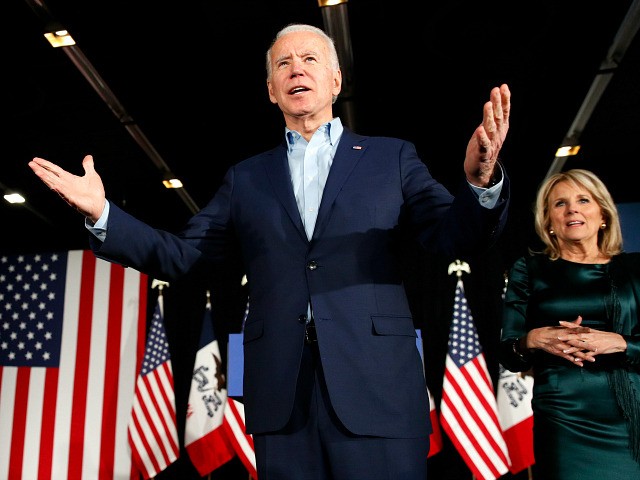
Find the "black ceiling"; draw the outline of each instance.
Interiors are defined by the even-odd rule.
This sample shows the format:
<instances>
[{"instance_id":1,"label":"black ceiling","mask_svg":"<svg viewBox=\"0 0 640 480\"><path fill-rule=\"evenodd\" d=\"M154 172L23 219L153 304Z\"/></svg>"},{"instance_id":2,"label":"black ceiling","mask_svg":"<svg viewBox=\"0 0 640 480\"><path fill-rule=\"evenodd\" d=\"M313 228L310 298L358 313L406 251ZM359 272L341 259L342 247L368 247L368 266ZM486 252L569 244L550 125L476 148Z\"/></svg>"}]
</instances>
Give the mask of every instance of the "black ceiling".
<instances>
[{"instance_id":1,"label":"black ceiling","mask_svg":"<svg viewBox=\"0 0 640 480\"><path fill-rule=\"evenodd\" d=\"M458 185L467 140L481 119L481 109L491 87L507 82L513 91L511 127L502 157L512 180L514 201L509 226L516 250L530 226L530 207L536 187L551 166L555 152L571 126L626 15L635 6L633 1L598 2L545 0L535 2L485 1L418 2L414 0L350 0L347 7L354 62L353 128L361 134L398 136L413 141L434 175L453 190ZM168 166L184 181L187 192L197 206L204 207L229 165L275 145L284 133L281 115L268 99L265 83L264 55L275 32L288 23L301 21L323 27L323 16L316 0L257 0L160 2L147 0L101 2L45 0L50 16L72 33L76 43ZM175 230L192 214L180 196L160 186L162 175L62 49L52 49L43 36L47 23L29 1L0 2L2 17L14 33L5 39L2 162L0 188L17 189L28 196L28 206L0 206L3 234L0 238L0 253L88 248L82 219L39 182L26 165L33 156L43 156L80 175L82 156L93 153L109 197L132 213L158 227ZM632 41L582 133L581 154L564 165L591 168L606 180L617 202L640 202L640 188L634 175L640 126L640 40Z\"/></svg>"}]
</instances>

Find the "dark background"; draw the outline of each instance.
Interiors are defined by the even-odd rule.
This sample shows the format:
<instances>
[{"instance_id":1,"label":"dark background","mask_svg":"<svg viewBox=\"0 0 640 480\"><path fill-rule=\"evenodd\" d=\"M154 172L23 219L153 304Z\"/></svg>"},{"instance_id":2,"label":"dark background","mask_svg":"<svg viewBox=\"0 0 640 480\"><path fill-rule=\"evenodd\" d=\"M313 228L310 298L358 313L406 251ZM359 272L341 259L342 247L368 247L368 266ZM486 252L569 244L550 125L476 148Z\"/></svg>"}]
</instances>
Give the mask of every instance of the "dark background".
<instances>
[{"instance_id":1,"label":"dark background","mask_svg":"<svg viewBox=\"0 0 640 480\"><path fill-rule=\"evenodd\" d=\"M284 127L280 111L268 101L265 79L265 53L276 31L292 21L324 26L323 11L314 0L258 0L160 2L145 0L80 1L46 0L46 4L18 0L0 3L0 13L11 31L3 48L3 125L0 192L19 191L28 198L26 206L11 206L0 201L0 254L89 248L82 218L42 185L26 165L33 156L41 156L82 175L81 158L91 152L111 200L156 227L175 231L212 196L228 166L273 146L282 138ZM482 258L470 259L471 275L463 275L466 291L492 375L498 376L494 354L500 327L500 304L505 270L535 243L531 207L536 189L553 164L555 153L579 114L595 78L607 72L612 77L578 136L583 148L563 166L591 168L604 179L618 203L640 202L637 184L637 140L640 136L640 42L634 38L638 24L637 1L596 2L547 0L515 3L503 0L438 2L351 0L346 6L353 60L348 90L336 104L336 110L358 134L401 137L414 142L433 175L454 192L460 182L466 142L481 119L481 109L492 87L508 82L513 95L510 131L501 156L512 183L512 204L507 230L497 245ZM205 299L204 289L213 289L217 335L239 331L247 294L232 271L228 281L209 286L188 278L165 289L166 324L172 348L178 412L184 411ZM417 326L423 328L427 382L439 403L456 277L447 273L448 263L409 248L406 265L407 285ZM62 49L52 49L42 34L54 25L69 29L78 47L126 111L126 118L114 114ZM191 206L175 191L163 189L161 172L126 129L133 124L143 133L166 165L183 180ZM429 460L431 479L468 479L472 477L448 442L444 451ZM158 478L197 478L185 453ZM234 460L211 478L247 478ZM630 32L630 47L610 51L619 31Z\"/></svg>"}]
</instances>

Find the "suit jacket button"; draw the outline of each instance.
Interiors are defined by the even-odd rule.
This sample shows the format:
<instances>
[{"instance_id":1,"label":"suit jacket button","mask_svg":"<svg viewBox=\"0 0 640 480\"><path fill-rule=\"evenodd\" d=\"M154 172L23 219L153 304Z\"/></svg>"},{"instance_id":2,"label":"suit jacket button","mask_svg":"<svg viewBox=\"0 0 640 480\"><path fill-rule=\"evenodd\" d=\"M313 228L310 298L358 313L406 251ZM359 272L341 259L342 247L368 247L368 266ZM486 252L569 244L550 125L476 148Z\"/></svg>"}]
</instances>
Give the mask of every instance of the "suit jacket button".
<instances>
[{"instance_id":1,"label":"suit jacket button","mask_svg":"<svg viewBox=\"0 0 640 480\"><path fill-rule=\"evenodd\" d=\"M317 262L312 260L313 261L308 262L307 267L310 270L315 270L318 266Z\"/></svg>"},{"instance_id":2,"label":"suit jacket button","mask_svg":"<svg viewBox=\"0 0 640 480\"><path fill-rule=\"evenodd\" d=\"M307 322L307 315L305 314L303 314L298 317L298 322L302 324L306 324Z\"/></svg>"}]
</instances>

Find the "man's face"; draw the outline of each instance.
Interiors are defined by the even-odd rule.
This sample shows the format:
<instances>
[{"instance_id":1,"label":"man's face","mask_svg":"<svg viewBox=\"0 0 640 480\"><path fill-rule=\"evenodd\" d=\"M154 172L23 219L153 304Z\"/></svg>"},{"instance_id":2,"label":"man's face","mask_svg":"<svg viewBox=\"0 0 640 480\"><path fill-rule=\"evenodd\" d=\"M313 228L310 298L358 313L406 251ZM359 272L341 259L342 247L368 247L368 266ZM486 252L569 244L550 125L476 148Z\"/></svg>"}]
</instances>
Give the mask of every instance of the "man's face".
<instances>
[{"instance_id":1,"label":"man's face","mask_svg":"<svg viewBox=\"0 0 640 480\"><path fill-rule=\"evenodd\" d=\"M296 117L313 116L318 117L323 121L332 119L332 100L334 95L338 95L341 87L341 73L332 69L329 52L326 44L323 39L313 32L301 31L287 34L276 41L271 50L272 74L267 83L270 100L279 106L285 115Z\"/></svg>"}]
</instances>

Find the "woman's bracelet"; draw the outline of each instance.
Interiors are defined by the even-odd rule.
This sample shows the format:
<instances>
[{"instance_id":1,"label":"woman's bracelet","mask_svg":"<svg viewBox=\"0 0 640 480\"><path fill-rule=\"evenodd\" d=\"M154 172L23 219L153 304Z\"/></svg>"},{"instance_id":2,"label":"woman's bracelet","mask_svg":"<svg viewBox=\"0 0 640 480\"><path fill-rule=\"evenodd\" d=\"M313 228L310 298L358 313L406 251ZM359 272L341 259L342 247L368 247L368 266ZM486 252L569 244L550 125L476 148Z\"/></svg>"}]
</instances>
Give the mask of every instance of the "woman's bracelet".
<instances>
[{"instance_id":1,"label":"woman's bracelet","mask_svg":"<svg viewBox=\"0 0 640 480\"><path fill-rule=\"evenodd\" d=\"M512 344L512 348L514 353L522 360L524 361L528 360L531 354L530 350L524 353L522 352L520 346L521 338L517 338Z\"/></svg>"}]
</instances>

